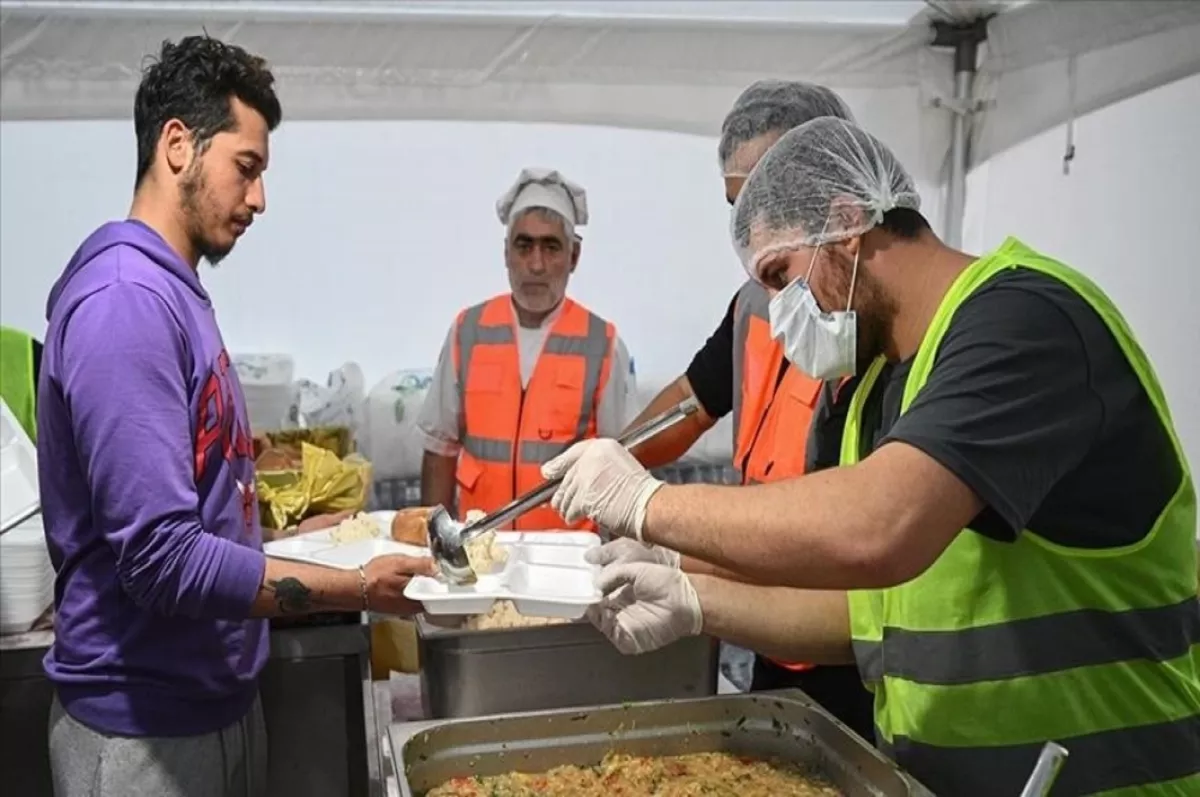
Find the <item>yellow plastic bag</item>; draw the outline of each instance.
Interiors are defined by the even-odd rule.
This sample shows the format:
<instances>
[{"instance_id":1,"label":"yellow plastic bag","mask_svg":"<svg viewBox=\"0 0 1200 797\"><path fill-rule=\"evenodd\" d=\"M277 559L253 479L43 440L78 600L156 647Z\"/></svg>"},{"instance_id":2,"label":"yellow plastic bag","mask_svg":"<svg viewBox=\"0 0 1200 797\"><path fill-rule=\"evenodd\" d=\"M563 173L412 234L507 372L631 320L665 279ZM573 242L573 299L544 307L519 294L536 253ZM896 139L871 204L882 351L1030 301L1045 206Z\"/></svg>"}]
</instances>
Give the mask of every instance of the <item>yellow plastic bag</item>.
<instances>
[{"instance_id":1,"label":"yellow plastic bag","mask_svg":"<svg viewBox=\"0 0 1200 797\"><path fill-rule=\"evenodd\" d=\"M354 453L341 459L331 450L302 441L302 465L299 472L291 471L260 474L255 482L265 527L284 530L309 515L361 510L365 506L371 481L371 464L360 455Z\"/></svg>"}]
</instances>

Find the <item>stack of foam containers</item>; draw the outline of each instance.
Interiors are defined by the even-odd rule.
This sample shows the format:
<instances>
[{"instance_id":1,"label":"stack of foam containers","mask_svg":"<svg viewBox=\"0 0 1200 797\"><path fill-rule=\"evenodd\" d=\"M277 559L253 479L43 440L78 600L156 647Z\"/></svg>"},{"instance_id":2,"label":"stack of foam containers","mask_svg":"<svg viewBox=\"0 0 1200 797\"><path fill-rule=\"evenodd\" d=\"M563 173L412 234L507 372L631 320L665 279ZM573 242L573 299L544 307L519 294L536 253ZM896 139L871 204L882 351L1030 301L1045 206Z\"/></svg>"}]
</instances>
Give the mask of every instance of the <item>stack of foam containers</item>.
<instances>
[{"instance_id":1,"label":"stack of foam containers","mask_svg":"<svg viewBox=\"0 0 1200 797\"><path fill-rule=\"evenodd\" d=\"M8 635L27 632L53 601L54 572L50 560L40 514L0 536L0 634ZM0 525L5 525L9 519L24 513L39 502L36 449L7 406L0 399Z\"/></svg>"},{"instance_id":2,"label":"stack of foam containers","mask_svg":"<svg viewBox=\"0 0 1200 797\"><path fill-rule=\"evenodd\" d=\"M293 406L297 404L297 389L294 383L295 364L291 356L283 354L236 354L233 360L243 391L252 431L256 434L294 427L294 423L289 417Z\"/></svg>"}]
</instances>

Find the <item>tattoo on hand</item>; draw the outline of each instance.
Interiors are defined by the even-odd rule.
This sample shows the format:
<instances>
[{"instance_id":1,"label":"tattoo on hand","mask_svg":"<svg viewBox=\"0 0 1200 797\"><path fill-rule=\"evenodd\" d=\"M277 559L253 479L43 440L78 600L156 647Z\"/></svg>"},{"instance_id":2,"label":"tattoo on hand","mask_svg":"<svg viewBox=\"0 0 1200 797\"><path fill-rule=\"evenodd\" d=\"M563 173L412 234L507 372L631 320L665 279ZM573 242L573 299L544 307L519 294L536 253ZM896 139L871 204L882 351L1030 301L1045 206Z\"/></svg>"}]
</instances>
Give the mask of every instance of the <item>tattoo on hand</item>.
<instances>
[{"instance_id":1,"label":"tattoo on hand","mask_svg":"<svg viewBox=\"0 0 1200 797\"><path fill-rule=\"evenodd\" d=\"M280 579L268 581L265 586L274 594L279 610L281 614L294 614L307 613L313 609L312 590L295 577L285 577Z\"/></svg>"}]
</instances>

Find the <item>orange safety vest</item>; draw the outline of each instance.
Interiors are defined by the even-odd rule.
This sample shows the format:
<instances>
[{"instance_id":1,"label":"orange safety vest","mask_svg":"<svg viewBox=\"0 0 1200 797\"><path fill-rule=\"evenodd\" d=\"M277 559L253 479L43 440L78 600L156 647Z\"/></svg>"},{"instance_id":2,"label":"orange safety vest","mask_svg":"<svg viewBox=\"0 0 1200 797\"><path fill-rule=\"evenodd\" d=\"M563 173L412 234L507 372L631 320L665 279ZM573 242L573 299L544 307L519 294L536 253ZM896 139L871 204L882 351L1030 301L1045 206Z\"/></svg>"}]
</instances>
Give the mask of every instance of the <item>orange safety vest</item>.
<instances>
[{"instance_id":1,"label":"orange safety vest","mask_svg":"<svg viewBox=\"0 0 1200 797\"><path fill-rule=\"evenodd\" d=\"M744 484L773 482L805 473L808 435L823 383L808 376L791 364L780 381L778 376L784 357L782 345L771 336L769 317L769 294L760 284L750 280L738 291L734 314L734 464ZM772 659L778 665L793 671L803 671L815 666L807 663L790 663Z\"/></svg>"},{"instance_id":2,"label":"orange safety vest","mask_svg":"<svg viewBox=\"0 0 1200 797\"><path fill-rule=\"evenodd\" d=\"M597 406L610 375L615 326L567 298L550 330L526 388L522 388L516 319L509 293L464 310L457 318L452 355L462 399L462 447L456 470L460 516L473 509L491 512L543 482L540 466L578 440L597 436ZM570 525L547 505L529 512L509 527L521 530L596 529L589 521Z\"/></svg>"}]
</instances>

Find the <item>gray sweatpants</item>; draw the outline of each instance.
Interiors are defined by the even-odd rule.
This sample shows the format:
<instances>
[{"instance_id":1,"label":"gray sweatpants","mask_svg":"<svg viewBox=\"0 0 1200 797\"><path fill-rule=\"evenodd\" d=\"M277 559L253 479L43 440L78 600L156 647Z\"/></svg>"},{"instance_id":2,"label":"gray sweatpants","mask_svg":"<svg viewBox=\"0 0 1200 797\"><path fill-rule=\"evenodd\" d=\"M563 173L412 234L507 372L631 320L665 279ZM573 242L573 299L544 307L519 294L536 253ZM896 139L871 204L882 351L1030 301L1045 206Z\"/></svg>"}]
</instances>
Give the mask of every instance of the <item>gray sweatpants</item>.
<instances>
[{"instance_id":1,"label":"gray sweatpants","mask_svg":"<svg viewBox=\"0 0 1200 797\"><path fill-rule=\"evenodd\" d=\"M261 705L257 698L245 718L224 729L202 736L174 738L135 738L105 735L82 724L67 714L56 697L52 705L49 726L49 751L55 797L133 797L143 795L158 797L263 797L266 792L267 766L267 740Z\"/></svg>"}]
</instances>

